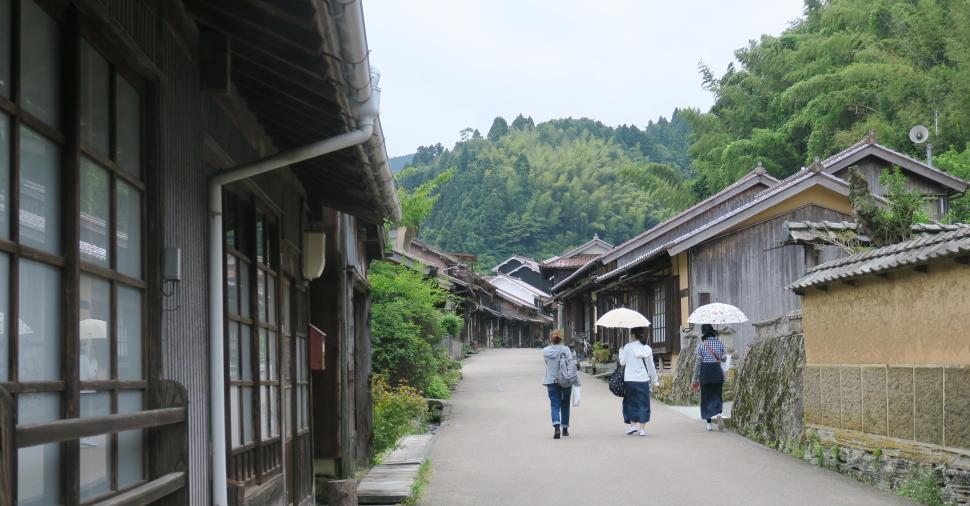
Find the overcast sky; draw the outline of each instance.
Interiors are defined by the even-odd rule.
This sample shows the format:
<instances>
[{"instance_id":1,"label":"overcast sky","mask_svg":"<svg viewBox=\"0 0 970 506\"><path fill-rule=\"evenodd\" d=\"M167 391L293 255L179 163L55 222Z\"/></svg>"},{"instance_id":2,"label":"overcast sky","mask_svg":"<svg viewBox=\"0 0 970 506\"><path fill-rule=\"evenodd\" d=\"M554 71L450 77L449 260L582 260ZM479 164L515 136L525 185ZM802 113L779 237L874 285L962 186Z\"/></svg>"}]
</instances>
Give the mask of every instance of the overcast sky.
<instances>
[{"instance_id":1,"label":"overcast sky","mask_svg":"<svg viewBox=\"0 0 970 506\"><path fill-rule=\"evenodd\" d=\"M464 127L478 128L484 136L497 114L510 121L520 112L538 122L561 117L589 117L613 126L624 123L642 126L662 115L669 117L675 107L709 108L713 98L702 89L696 63L703 60L720 75L734 58L733 52L764 33L778 34L802 13L803 0L368 0L364 3L371 62L382 71L382 120L389 156L412 153L417 146L440 142L450 148Z\"/></svg>"}]
</instances>

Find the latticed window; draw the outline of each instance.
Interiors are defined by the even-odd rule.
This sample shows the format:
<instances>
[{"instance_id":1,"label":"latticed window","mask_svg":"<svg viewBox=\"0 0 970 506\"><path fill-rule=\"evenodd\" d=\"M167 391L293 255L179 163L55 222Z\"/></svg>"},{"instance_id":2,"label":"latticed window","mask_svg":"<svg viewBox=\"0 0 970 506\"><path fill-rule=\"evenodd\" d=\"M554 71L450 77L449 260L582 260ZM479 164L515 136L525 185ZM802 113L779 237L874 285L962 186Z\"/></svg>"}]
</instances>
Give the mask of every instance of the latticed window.
<instances>
[{"instance_id":1,"label":"latticed window","mask_svg":"<svg viewBox=\"0 0 970 506\"><path fill-rule=\"evenodd\" d=\"M113 62L102 47L88 41L76 15L52 3L29 0L0 0L0 383L16 397L18 424L44 423L61 418L91 417L139 411L145 407L147 330L145 313L144 194L142 148L142 83ZM75 504L103 498L143 482L147 467L141 430L83 438L79 441L22 448L17 453L17 504Z\"/></svg>"},{"instance_id":2,"label":"latticed window","mask_svg":"<svg viewBox=\"0 0 970 506\"><path fill-rule=\"evenodd\" d=\"M651 322L652 336L652 342L656 344L666 342L666 330L667 326L666 317L666 301L664 285L657 285L652 288L652 295L651 299L652 305L652 318Z\"/></svg>"}]
</instances>

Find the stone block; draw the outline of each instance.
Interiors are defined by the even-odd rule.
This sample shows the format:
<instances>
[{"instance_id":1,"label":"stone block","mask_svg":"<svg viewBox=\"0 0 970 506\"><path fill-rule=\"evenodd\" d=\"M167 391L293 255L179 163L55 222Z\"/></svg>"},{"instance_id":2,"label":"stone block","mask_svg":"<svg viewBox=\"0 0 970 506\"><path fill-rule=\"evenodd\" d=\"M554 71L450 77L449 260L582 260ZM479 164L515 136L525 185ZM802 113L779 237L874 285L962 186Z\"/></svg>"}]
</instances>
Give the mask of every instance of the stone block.
<instances>
[{"instance_id":1,"label":"stone block","mask_svg":"<svg viewBox=\"0 0 970 506\"><path fill-rule=\"evenodd\" d=\"M803 370L802 390L804 419L805 423L818 424L822 423L821 407L820 372L819 367L805 366Z\"/></svg>"},{"instance_id":2,"label":"stone block","mask_svg":"<svg viewBox=\"0 0 970 506\"><path fill-rule=\"evenodd\" d=\"M844 429L861 431L863 426L863 411L862 390L861 367L848 366L841 368L842 422L842 428Z\"/></svg>"},{"instance_id":3,"label":"stone block","mask_svg":"<svg viewBox=\"0 0 970 506\"><path fill-rule=\"evenodd\" d=\"M821 402L822 424L831 427L841 428L841 393L840 368L836 367L822 367L820 376L821 378Z\"/></svg>"},{"instance_id":4,"label":"stone block","mask_svg":"<svg viewBox=\"0 0 970 506\"><path fill-rule=\"evenodd\" d=\"M943 444L943 369L939 367L917 367L914 372L915 426L915 438L920 441L935 444Z\"/></svg>"},{"instance_id":5,"label":"stone block","mask_svg":"<svg viewBox=\"0 0 970 506\"><path fill-rule=\"evenodd\" d=\"M862 372L863 410L863 431L880 435L887 435L887 390L886 386L887 376L885 367L864 367Z\"/></svg>"},{"instance_id":6,"label":"stone block","mask_svg":"<svg viewBox=\"0 0 970 506\"><path fill-rule=\"evenodd\" d=\"M945 425L946 429L945 444L951 447L970 449L970 368L962 367L954 367L945 369Z\"/></svg>"},{"instance_id":7,"label":"stone block","mask_svg":"<svg viewBox=\"0 0 970 506\"><path fill-rule=\"evenodd\" d=\"M914 439L914 408L913 385L913 367L890 367L887 372L888 408L889 414L888 431L890 436L906 439Z\"/></svg>"}]
</instances>

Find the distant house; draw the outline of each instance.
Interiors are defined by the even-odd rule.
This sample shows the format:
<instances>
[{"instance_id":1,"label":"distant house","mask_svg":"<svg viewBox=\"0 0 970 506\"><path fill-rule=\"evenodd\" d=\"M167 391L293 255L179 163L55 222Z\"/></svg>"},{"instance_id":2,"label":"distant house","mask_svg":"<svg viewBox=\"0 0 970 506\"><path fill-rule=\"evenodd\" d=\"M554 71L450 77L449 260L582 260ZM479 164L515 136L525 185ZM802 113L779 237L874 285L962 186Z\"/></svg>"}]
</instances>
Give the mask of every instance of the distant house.
<instances>
[{"instance_id":1,"label":"distant house","mask_svg":"<svg viewBox=\"0 0 970 506\"><path fill-rule=\"evenodd\" d=\"M600 239L595 233L591 240L561 254L545 260L539 264L539 270L542 278L549 283L550 288L569 276L595 258L613 249L614 245ZM547 303L547 310L555 315L554 328L564 330L563 307L559 301L552 300Z\"/></svg>"},{"instance_id":2,"label":"distant house","mask_svg":"<svg viewBox=\"0 0 970 506\"><path fill-rule=\"evenodd\" d=\"M944 200L967 189L967 183L876 143L871 135L851 148L780 181L768 175L760 166L726 189L585 264L553 287L554 297L564 305L563 322L569 336L592 335L616 348L621 344L620 332L591 328L598 315L615 307L629 307L642 312L653 322L651 341L658 357L675 361L680 349L680 329L687 326L686 319L692 309L711 302L723 302L741 307L752 321L765 320L801 307L798 298L784 288L811 266L846 254L837 247L810 253L790 242L784 223L799 221L848 221L853 213L848 198L847 168L857 166L871 179L893 165L901 167L913 187L918 187L932 198ZM735 334L728 339L742 355L754 335L754 328L748 323L734 326ZM872 186L877 197L885 192L884 187ZM937 199L940 212L947 207Z\"/></svg>"},{"instance_id":3,"label":"distant house","mask_svg":"<svg viewBox=\"0 0 970 506\"><path fill-rule=\"evenodd\" d=\"M954 503L965 503L970 497L965 486L966 470L959 465L970 449L967 415L970 411L970 356L966 319L970 312L970 225L830 261L812 268L789 286L802 297L805 358L802 387L805 428L826 441L871 454L876 448L890 448L880 466L881 472L914 468L913 464L955 466L954 473L944 467L942 475L949 492L959 495Z\"/></svg>"},{"instance_id":4,"label":"distant house","mask_svg":"<svg viewBox=\"0 0 970 506\"><path fill-rule=\"evenodd\" d=\"M497 345L508 346L530 346L536 337L547 335L553 319L542 312L542 304L551 299L550 295L518 278L502 273L486 278L469 267L475 258L468 255L444 252L425 242L413 238L413 232L402 228L393 231L391 237L394 247L390 256L391 261L418 269L430 276L435 277L441 287L460 297L461 301L456 309L465 319L465 328L460 336L454 336L460 344L488 347ZM516 258L515 262L506 262L505 269L512 273L518 268L531 268ZM457 355L461 351L459 346L451 345L453 354Z\"/></svg>"},{"instance_id":5,"label":"distant house","mask_svg":"<svg viewBox=\"0 0 970 506\"><path fill-rule=\"evenodd\" d=\"M504 275L519 279L545 293L550 292L551 286L548 280L543 278L540 273L539 264L536 260L518 255L513 255L490 270L494 273Z\"/></svg>"}]
</instances>

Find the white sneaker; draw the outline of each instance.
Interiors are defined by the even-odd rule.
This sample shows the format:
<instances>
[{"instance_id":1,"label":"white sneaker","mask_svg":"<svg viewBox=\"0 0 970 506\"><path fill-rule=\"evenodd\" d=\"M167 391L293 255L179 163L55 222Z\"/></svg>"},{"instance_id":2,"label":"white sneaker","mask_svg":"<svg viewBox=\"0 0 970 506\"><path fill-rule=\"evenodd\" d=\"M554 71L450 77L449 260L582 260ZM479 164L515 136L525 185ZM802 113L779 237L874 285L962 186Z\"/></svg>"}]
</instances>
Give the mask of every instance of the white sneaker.
<instances>
[{"instance_id":1,"label":"white sneaker","mask_svg":"<svg viewBox=\"0 0 970 506\"><path fill-rule=\"evenodd\" d=\"M641 430L638 431L638 436L642 436L640 437L646 436L646 435L645 431L641 429Z\"/></svg>"},{"instance_id":2,"label":"white sneaker","mask_svg":"<svg viewBox=\"0 0 970 506\"><path fill-rule=\"evenodd\" d=\"M634 433L637 432L637 428L636 427L631 425L625 432L625 434L629 435Z\"/></svg>"},{"instance_id":3,"label":"white sneaker","mask_svg":"<svg viewBox=\"0 0 970 506\"><path fill-rule=\"evenodd\" d=\"M716 424L718 432L723 430L723 418L722 416L719 412L715 417Z\"/></svg>"},{"instance_id":4,"label":"white sneaker","mask_svg":"<svg viewBox=\"0 0 970 506\"><path fill-rule=\"evenodd\" d=\"M712 424L710 423L706 423L706 430L708 431L712 431L713 429Z\"/></svg>"}]
</instances>

